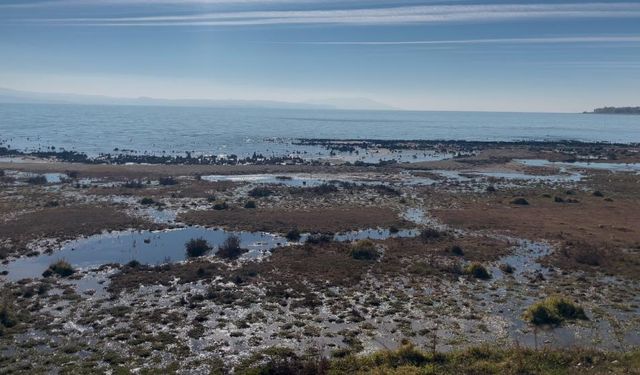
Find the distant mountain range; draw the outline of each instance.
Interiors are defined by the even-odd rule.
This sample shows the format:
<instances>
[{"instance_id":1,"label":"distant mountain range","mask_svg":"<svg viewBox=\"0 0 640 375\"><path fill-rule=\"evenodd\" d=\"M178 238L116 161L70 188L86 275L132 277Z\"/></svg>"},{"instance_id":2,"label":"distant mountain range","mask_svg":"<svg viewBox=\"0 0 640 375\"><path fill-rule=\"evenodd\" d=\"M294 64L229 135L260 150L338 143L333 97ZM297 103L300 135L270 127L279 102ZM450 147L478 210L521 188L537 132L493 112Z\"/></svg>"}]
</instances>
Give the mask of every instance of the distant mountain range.
<instances>
[{"instance_id":1,"label":"distant mountain range","mask_svg":"<svg viewBox=\"0 0 640 375\"><path fill-rule=\"evenodd\" d=\"M591 112L586 112L584 113L597 114L625 114L640 115L640 107L604 107L602 108L598 108Z\"/></svg>"},{"instance_id":2,"label":"distant mountain range","mask_svg":"<svg viewBox=\"0 0 640 375\"><path fill-rule=\"evenodd\" d=\"M196 107L243 108L269 108L292 109L334 109L357 110L390 110L395 108L367 98L336 98L299 102L289 102L262 100L220 100L198 99L168 99L144 97L132 98L122 98L97 95L89 95L58 93L47 93L23 91L4 88L0 88L0 103L26 103L104 105L128 105Z\"/></svg>"}]
</instances>

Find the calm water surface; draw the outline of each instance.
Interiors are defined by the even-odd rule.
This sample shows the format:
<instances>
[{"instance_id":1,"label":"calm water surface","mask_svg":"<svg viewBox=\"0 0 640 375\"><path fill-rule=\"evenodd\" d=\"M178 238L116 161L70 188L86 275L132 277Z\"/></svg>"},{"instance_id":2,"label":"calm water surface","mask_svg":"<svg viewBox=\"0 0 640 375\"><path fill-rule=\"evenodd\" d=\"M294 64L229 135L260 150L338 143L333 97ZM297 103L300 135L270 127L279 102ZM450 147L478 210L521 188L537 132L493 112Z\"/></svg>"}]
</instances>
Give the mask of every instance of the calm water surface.
<instances>
[{"instance_id":1,"label":"calm water surface","mask_svg":"<svg viewBox=\"0 0 640 375\"><path fill-rule=\"evenodd\" d=\"M364 111L218 108L114 106L23 104L0 104L0 138L5 144L18 149L42 149L50 146L84 152L93 155L127 149L157 154L182 154L188 151L196 153L249 155L256 151L269 155L283 155L299 151L312 155L321 150L311 147L292 147L290 140L296 138L338 138L488 140L502 141L519 140L566 140L624 142L640 142L640 116L567 114L463 112Z\"/></svg>"}]
</instances>

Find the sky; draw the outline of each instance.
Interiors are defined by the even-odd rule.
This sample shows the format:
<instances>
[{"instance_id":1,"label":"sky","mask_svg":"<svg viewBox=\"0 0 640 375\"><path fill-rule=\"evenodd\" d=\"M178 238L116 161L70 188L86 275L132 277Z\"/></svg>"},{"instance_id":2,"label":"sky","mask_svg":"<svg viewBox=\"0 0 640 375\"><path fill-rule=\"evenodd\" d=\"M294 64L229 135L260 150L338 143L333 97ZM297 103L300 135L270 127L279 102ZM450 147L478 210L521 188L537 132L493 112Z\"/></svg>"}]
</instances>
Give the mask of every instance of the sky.
<instances>
[{"instance_id":1,"label":"sky","mask_svg":"<svg viewBox=\"0 0 640 375\"><path fill-rule=\"evenodd\" d=\"M0 87L30 91L134 97L266 100L301 102L337 98L369 98L402 110L450 110L578 112L606 105L621 106L640 105L640 1L557 1L367 0L0 0Z\"/></svg>"}]
</instances>

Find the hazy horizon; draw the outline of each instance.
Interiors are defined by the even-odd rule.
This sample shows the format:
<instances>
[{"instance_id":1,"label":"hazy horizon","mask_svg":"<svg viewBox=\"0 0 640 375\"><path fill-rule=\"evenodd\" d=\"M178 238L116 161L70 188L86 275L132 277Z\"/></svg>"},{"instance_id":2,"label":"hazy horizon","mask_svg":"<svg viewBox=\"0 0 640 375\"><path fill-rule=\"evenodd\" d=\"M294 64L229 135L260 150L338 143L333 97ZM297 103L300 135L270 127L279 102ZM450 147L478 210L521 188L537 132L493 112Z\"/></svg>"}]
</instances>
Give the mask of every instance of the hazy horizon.
<instances>
[{"instance_id":1,"label":"hazy horizon","mask_svg":"<svg viewBox=\"0 0 640 375\"><path fill-rule=\"evenodd\" d=\"M530 112L580 112L607 105L640 106L640 2L631 1L565 2L539 1L421 1L351 0L347 1L289 0L107 0L99 2L83 0L11 1L0 3L0 87L26 91L131 98L145 97L172 100L229 100L310 103L327 101L346 108L353 99L366 100L400 110Z\"/></svg>"}]
</instances>

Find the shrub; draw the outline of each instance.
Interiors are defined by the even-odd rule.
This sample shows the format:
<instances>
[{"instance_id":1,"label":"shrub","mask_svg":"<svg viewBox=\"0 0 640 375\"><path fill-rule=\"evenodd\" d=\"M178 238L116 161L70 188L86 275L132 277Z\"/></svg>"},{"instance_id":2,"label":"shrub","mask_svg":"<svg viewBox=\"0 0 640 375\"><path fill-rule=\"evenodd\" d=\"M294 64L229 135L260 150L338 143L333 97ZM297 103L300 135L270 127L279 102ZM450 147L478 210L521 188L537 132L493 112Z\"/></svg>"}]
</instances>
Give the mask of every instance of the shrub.
<instances>
[{"instance_id":1,"label":"shrub","mask_svg":"<svg viewBox=\"0 0 640 375\"><path fill-rule=\"evenodd\" d=\"M27 179L27 183L34 185L43 185L47 183L47 180L45 176L39 175L37 176L30 177Z\"/></svg>"},{"instance_id":2,"label":"shrub","mask_svg":"<svg viewBox=\"0 0 640 375\"><path fill-rule=\"evenodd\" d=\"M286 235L286 239L290 241L296 242L300 240L301 236L301 235L298 229L291 229Z\"/></svg>"},{"instance_id":3,"label":"shrub","mask_svg":"<svg viewBox=\"0 0 640 375\"><path fill-rule=\"evenodd\" d=\"M49 208L53 207L57 207L59 206L59 202L57 201L48 201L45 205L45 207L49 207Z\"/></svg>"},{"instance_id":4,"label":"shrub","mask_svg":"<svg viewBox=\"0 0 640 375\"><path fill-rule=\"evenodd\" d=\"M479 279L486 280L491 278L492 277L488 270L481 264L477 262L474 262L466 267L465 269L465 273L477 279Z\"/></svg>"},{"instance_id":5,"label":"shrub","mask_svg":"<svg viewBox=\"0 0 640 375\"><path fill-rule=\"evenodd\" d=\"M0 328L11 328L17 324L17 320L16 315L12 308L13 304L5 298L0 304ZM0 333L2 333L3 329L0 329Z\"/></svg>"},{"instance_id":6,"label":"shrub","mask_svg":"<svg viewBox=\"0 0 640 375\"><path fill-rule=\"evenodd\" d=\"M156 202L151 198L147 197L144 197L140 202L140 204L145 205L152 205Z\"/></svg>"},{"instance_id":7,"label":"shrub","mask_svg":"<svg viewBox=\"0 0 640 375\"><path fill-rule=\"evenodd\" d=\"M138 189L143 188L143 185L141 181L137 180L132 180L125 182L123 185L123 187L128 188L133 188Z\"/></svg>"},{"instance_id":8,"label":"shrub","mask_svg":"<svg viewBox=\"0 0 640 375\"><path fill-rule=\"evenodd\" d=\"M379 256L376 246L371 240L365 239L366 240L361 240L352 245L351 252L352 258L359 260L376 260Z\"/></svg>"},{"instance_id":9,"label":"shrub","mask_svg":"<svg viewBox=\"0 0 640 375\"><path fill-rule=\"evenodd\" d=\"M66 171L65 174L70 178L74 179L79 177L79 172L77 171Z\"/></svg>"},{"instance_id":10,"label":"shrub","mask_svg":"<svg viewBox=\"0 0 640 375\"><path fill-rule=\"evenodd\" d=\"M337 187L331 184L325 183L321 184L321 185L311 188L311 190L313 193L321 195L326 194L334 193L338 191Z\"/></svg>"},{"instance_id":11,"label":"shrub","mask_svg":"<svg viewBox=\"0 0 640 375\"><path fill-rule=\"evenodd\" d=\"M186 254L190 258L203 256L211 250L210 246L206 240L202 238L198 238L196 239L192 239L185 244Z\"/></svg>"},{"instance_id":12,"label":"shrub","mask_svg":"<svg viewBox=\"0 0 640 375\"><path fill-rule=\"evenodd\" d=\"M177 181L172 177L160 177L159 180L159 184L165 186L176 185L177 183Z\"/></svg>"},{"instance_id":13,"label":"shrub","mask_svg":"<svg viewBox=\"0 0 640 375\"><path fill-rule=\"evenodd\" d=\"M227 205L226 201L221 201L223 202L218 202L213 205L213 209L216 210L225 210L229 208L228 203Z\"/></svg>"},{"instance_id":14,"label":"shrub","mask_svg":"<svg viewBox=\"0 0 640 375\"><path fill-rule=\"evenodd\" d=\"M458 245L454 245L450 248L450 252L455 255L458 256L463 256L464 254L464 252L462 248Z\"/></svg>"},{"instance_id":15,"label":"shrub","mask_svg":"<svg viewBox=\"0 0 640 375\"><path fill-rule=\"evenodd\" d=\"M48 267L48 269L43 272L43 277L49 277L55 275L62 277L68 277L72 275L75 271L71 265L67 262L63 260L59 260Z\"/></svg>"},{"instance_id":16,"label":"shrub","mask_svg":"<svg viewBox=\"0 0 640 375\"><path fill-rule=\"evenodd\" d=\"M254 188L248 192L249 197L259 198L266 197L270 196L274 194L273 190L266 187L256 187Z\"/></svg>"},{"instance_id":17,"label":"shrub","mask_svg":"<svg viewBox=\"0 0 640 375\"><path fill-rule=\"evenodd\" d=\"M331 242L333 239L332 235L315 233L308 236L306 243L311 244L318 244L327 243Z\"/></svg>"},{"instance_id":18,"label":"shrub","mask_svg":"<svg viewBox=\"0 0 640 375\"><path fill-rule=\"evenodd\" d=\"M499 267L502 272L506 274L512 274L515 270L515 268L509 264L505 263L501 263Z\"/></svg>"},{"instance_id":19,"label":"shrub","mask_svg":"<svg viewBox=\"0 0 640 375\"><path fill-rule=\"evenodd\" d=\"M509 203L516 205L529 205L529 202L524 198L515 198Z\"/></svg>"},{"instance_id":20,"label":"shrub","mask_svg":"<svg viewBox=\"0 0 640 375\"><path fill-rule=\"evenodd\" d=\"M255 209L256 207L256 202L254 201L247 201L244 206L245 209Z\"/></svg>"},{"instance_id":21,"label":"shrub","mask_svg":"<svg viewBox=\"0 0 640 375\"><path fill-rule=\"evenodd\" d=\"M592 194L593 196L598 197L604 197L604 194L600 191L594 191Z\"/></svg>"},{"instance_id":22,"label":"shrub","mask_svg":"<svg viewBox=\"0 0 640 375\"><path fill-rule=\"evenodd\" d=\"M527 310L524 315L525 320L535 325L558 325L567 320L588 320L583 308L577 305L573 302L561 296L551 296L530 306Z\"/></svg>"},{"instance_id":23,"label":"shrub","mask_svg":"<svg viewBox=\"0 0 640 375\"><path fill-rule=\"evenodd\" d=\"M4 170L0 170L0 177L4 177L5 175L5 171Z\"/></svg>"},{"instance_id":24,"label":"shrub","mask_svg":"<svg viewBox=\"0 0 640 375\"><path fill-rule=\"evenodd\" d=\"M491 185L486 187L486 192L491 193L496 192L496 188L493 186Z\"/></svg>"},{"instance_id":25,"label":"shrub","mask_svg":"<svg viewBox=\"0 0 640 375\"><path fill-rule=\"evenodd\" d=\"M562 197L558 196L555 196L554 198L554 202L559 203L564 203L565 201Z\"/></svg>"},{"instance_id":26,"label":"shrub","mask_svg":"<svg viewBox=\"0 0 640 375\"><path fill-rule=\"evenodd\" d=\"M132 260L126 264L127 267L132 268L138 268L142 266L142 265L139 261L135 260Z\"/></svg>"},{"instance_id":27,"label":"shrub","mask_svg":"<svg viewBox=\"0 0 640 375\"><path fill-rule=\"evenodd\" d=\"M234 235L230 235L219 248L216 255L222 258L229 259L234 259L238 257L248 251L241 248L241 242L239 237Z\"/></svg>"},{"instance_id":28,"label":"shrub","mask_svg":"<svg viewBox=\"0 0 640 375\"><path fill-rule=\"evenodd\" d=\"M391 234L395 234L399 232L401 230L397 227L392 225L391 227L390 225L389 232Z\"/></svg>"},{"instance_id":29,"label":"shrub","mask_svg":"<svg viewBox=\"0 0 640 375\"><path fill-rule=\"evenodd\" d=\"M420 239L421 238L423 242L429 242L435 240L437 240L444 236L444 233L432 228L425 228L421 231L420 235Z\"/></svg>"},{"instance_id":30,"label":"shrub","mask_svg":"<svg viewBox=\"0 0 640 375\"><path fill-rule=\"evenodd\" d=\"M332 184L328 183L324 183L314 187L303 188L295 187L290 188L289 191L292 194L302 194L309 193L317 195L324 195L333 193L338 192L338 187Z\"/></svg>"}]
</instances>

